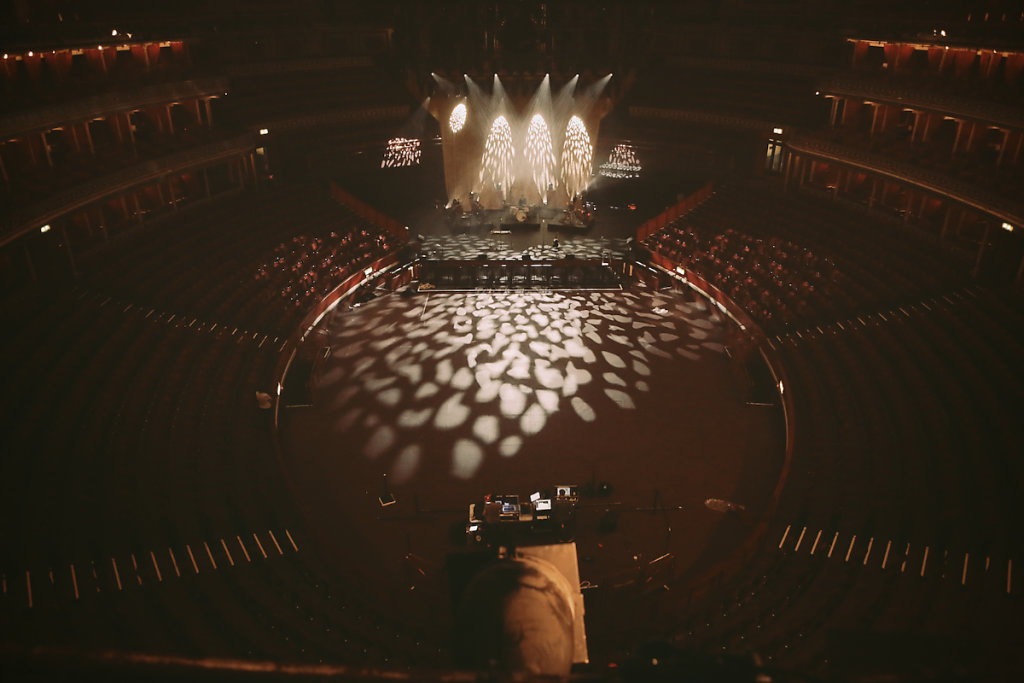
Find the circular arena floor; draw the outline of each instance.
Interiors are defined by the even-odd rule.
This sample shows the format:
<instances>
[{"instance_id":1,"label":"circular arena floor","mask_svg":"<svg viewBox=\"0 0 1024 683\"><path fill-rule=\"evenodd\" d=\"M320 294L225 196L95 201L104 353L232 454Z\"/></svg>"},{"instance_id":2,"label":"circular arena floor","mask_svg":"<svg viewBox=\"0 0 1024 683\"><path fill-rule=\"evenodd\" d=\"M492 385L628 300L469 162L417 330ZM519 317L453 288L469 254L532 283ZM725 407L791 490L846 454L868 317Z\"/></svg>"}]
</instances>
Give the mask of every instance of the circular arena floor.
<instances>
[{"instance_id":1,"label":"circular arena floor","mask_svg":"<svg viewBox=\"0 0 1024 683\"><path fill-rule=\"evenodd\" d=\"M280 435L286 476L313 529L348 582L399 621L430 625L438 640L447 640L451 607L445 565L448 555L466 551L464 531L468 505L489 493L527 495L558 484L611 485L609 494L582 497L575 537L587 604L592 660L615 653L598 647L626 625L633 640L659 636L664 625L648 617L685 598L687 581L711 569L752 532L779 477L784 451L784 429L777 409L746 404L742 373L722 350L730 323L690 296L638 289L620 292L438 292L383 296L354 308L338 307L308 338L302 354L313 359L310 406L282 408ZM723 515L705 506L710 497L744 505L745 512ZM388 490L398 501L384 508L378 498Z\"/></svg>"}]
</instances>

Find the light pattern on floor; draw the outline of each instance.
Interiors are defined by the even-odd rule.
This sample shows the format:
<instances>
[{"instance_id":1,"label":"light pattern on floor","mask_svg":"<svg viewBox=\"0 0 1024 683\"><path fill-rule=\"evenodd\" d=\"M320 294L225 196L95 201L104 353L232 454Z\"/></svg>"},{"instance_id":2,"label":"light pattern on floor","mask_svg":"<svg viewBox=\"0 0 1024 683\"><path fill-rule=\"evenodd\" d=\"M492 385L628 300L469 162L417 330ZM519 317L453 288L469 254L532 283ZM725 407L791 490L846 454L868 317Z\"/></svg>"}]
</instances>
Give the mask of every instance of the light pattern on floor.
<instances>
[{"instance_id":1,"label":"light pattern on floor","mask_svg":"<svg viewBox=\"0 0 1024 683\"><path fill-rule=\"evenodd\" d=\"M314 401L340 435L367 459L381 460L397 485L411 480L425 457L450 457L450 475L461 480L474 477L489 457L515 457L527 440L543 431L554 414L567 410L584 426L613 411L635 411L640 396L650 391L653 362L692 362L709 353L720 354L722 323L702 305L688 302L678 295L656 293L514 292L433 294L414 297L389 296L332 316L326 326L331 351L315 372Z\"/></svg>"}]
</instances>

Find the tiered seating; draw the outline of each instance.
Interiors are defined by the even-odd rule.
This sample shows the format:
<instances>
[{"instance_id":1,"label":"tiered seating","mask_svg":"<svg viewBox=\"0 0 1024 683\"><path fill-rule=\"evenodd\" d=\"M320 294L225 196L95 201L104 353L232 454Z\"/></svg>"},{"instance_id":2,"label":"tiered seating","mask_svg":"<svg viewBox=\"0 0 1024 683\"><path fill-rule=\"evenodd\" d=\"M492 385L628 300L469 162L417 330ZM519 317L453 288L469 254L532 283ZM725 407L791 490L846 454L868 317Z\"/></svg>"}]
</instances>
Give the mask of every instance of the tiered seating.
<instances>
[{"instance_id":1,"label":"tiered seating","mask_svg":"<svg viewBox=\"0 0 1024 683\"><path fill-rule=\"evenodd\" d=\"M899 304L962 285L966 278L932 246L918 242L901 224L881 218L870 218L856 214L827 200L787 197L767 186L745 185L723 189L707 202L647 240L648 247L686 269L692 269L724 291L773 335L795 326L811 327L826 321ZM922 263L922 253L930 258Z\"/></svg>"},{"instance_id":2,"label":"tiered seating","mask_svg":"<svg viewBox=\"0 0 1024 683\"><path fill-rule=\"evenodd\" d=\"M797 319L810 317L813 312L810 302L819 297L830 297L837 286L838 273L833 264L816 256L813 252L790 242L773 238L764 240L740 233L727 226L722 231L708 230L698 220L707 213L698 211L700 216L689 215L685 225L681 221L651 238L647 246L676 262L685 269L691 269L708 277L710 281L730 296L764 326L774 328L792 325Z\"/></svg>"},{"instance_id":3,"label":"tiered seating","mask_svg":"<svg viewBox=\"0 0 1024 683\"><path fill-rule=\"evenodd\" d=\"M1019 365L1023 316L1019 303L1005 304L991 292L970 285L941 250L919 240L902 223L850 213L825 198L779 196L770 186L747 185L726 189L646 243L652 250L715 284L749 312L773 336L773 357L785 369L795 412L793 465L771 528L754 558L719 590L696 604L677 633L682 644L710 651L758 651L770 661L824 674L834 670L823 660L838 647L828 635L833 629L898 634L916 632L924 618L941 634L970 621L975 608L957 596L936 596L959 585L964 552L975 562L974 586L1000 582L976 569L989 559L1005 573L1007 557L1020 552L1020 540L1006 536L1004 521L1020 514L1012 493L1022 480L1022 468L1014 457L1024 434L1012 411L1024 398L1024 374ZM806 255L832 268L798 308L785 294L804 274ZM824 547L810 557L810 537L795 553L795 535L805 526L811 539L822 529ZM986 605L996 623L1007 621L1009 608L1004 597ZM925 545L932 551L926 581L919 578ZM831 560L824 557L836 531L842 538ZM776 295L761 301L755 298L767 281ZM859 538L848 563L844 560L853 534ZM870 563L863 563L869 538L875 542ZM782 552L777 546L787 525L791 532ZM804 257L783 259L773 249ZM891 544L886 569L881 568L884 551Z\"/></svg>"},{"instance_id":4,"label":"tiered seating","mask_svg":"<svg viewBox=\"0 0 1024 683\"><path fill-rule=\"evenodd\" d=\"M280 345L233 329L246 325L283 338L304 311L278 296L287 279L314 271L320 286L337 276L340 259L351 266L385 251L389 246L331 200L315 191L283 188L261 197L243 195L204 207L193 207L113 244L101 264L89 264L80 288L30 314L2 348L7 382L3 408L15 427L0 436L7 459L6 501L52 522L46 539L22 538L11 514L5 528L4 569L31 569L35 578L54 568L60 580L35 586L37 608L72 603L68 564L77 563L82 594L59 632L47 618L24 622L0 612L0 629L6 638L36 643L71 643L145 651L314 662L344 658L394 667L439 660L437 646L418 633L405 636L370 616L377 611L335 581L312 547L279 474L266 414L257 409L253 393L268 386ZM217 540L290 527L302 549L247 562L237 549L232 568L217 547ZM290 267L254 276L280 244L295 246L281 253ZM199 549L207 539L223 566L213 571ZM183 577L171 577L166 547L175 547ZM196 549L201 570L196 576L182 549L187 542ZM156 550L165 574L159 586L147 554ZM110 556L117 554L124 590L116 588ZM35 481L31 502L19 490L18 482ZM131 552L140 560L141 587L127 558ZM290 269L301 260L301 272Z\"/></svg>"},{"instance_id":5,"label":"tiered seating","mask_svg":"<svg viewBox=\"0 0 1024 683\"><path fill-rule=\"evenodd\" d=\"M340 228L342 232L332 229L325 235L312 236L305 234L293 237L290 243L281 243L274 250L273 259L257 268L256 279L271 283L269 289L277 293L267 295L283 301L293 308L303 309L323 297L362 266L388 253L392 249L387 235L358 226L362 221L352 215Z\"/></svg>"}]
</instances>

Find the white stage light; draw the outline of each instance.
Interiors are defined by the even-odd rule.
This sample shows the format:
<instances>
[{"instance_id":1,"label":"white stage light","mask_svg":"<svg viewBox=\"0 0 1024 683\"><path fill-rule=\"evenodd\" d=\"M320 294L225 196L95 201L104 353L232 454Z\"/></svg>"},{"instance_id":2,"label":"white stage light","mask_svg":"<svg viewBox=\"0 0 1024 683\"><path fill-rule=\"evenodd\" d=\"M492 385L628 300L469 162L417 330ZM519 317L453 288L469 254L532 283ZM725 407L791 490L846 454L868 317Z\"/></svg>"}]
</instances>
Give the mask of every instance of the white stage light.
<instances>
[{"instance_id":1,"label":"white stage light","mask_svg":"<svg viewBox=\"0 0 1024 683\"><path fill-rule=\"evenodd\" d=\"M449 127L452 133L457 133L461 131L465 124L467 116L467 108L464 103L460 103L452 110L449 121Z\"/></svg>"},{"instance_id":2,"label":"white stage light","mask_svg":"<svg viewBox=\"0 0 1024 683\"><path fill-rule=\"evenodd\" d=\"M574 114L567 125L563 147L561 175L566 191L570 198L575 196L585 190L589 183L592 171L592 148L589 135L582 119Z\"/></svg>"},{"instance_id":3,"label":"white stage light","mask_svg":"<svg viewBox=\"0 0 1024 683\"><path fill-rule=\"evenodd\" d=\"M515 151L512 141L511 128L505 116L499 115L493 122L485 144L485 148L481 162L480 179L481 184L487 182L500 189L503 198L507 198L507 194L514 180L513 165Z\"/></svg>"},{"instance_id":4,"label":"white stage light","mask_svg":"<svg viewBox=\"0 0 1024 683\"><path fill-rule=\"evenodd\" d=\"M526 157L530 166L534 183L542 197L545 197L545 193L548 187L554 183L554 174L555 160L551 136L547 124L542 115L538 113L533 116L528 128L526 143Z\"/></svg>"}]
</instances>

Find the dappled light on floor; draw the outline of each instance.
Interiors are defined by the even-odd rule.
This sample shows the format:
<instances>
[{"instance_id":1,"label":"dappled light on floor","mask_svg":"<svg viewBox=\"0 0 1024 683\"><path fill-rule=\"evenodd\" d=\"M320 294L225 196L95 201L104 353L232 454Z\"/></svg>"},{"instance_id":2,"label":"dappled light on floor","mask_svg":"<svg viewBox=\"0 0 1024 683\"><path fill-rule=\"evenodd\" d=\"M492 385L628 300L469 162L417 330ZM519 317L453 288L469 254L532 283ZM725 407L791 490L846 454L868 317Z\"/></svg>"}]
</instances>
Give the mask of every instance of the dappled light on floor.
<instances>
[{"instance_id":1,"label":"dappled light on floor","mask_svg":"<svg viewBox=\"0 0 1024 683\"><path fill-rule=\"evenodd\" d=\"M698 360L705 354L722 350L718 343L693 344L684 340L705 339L721 326L719 319L679 296L642 293L482 292L385 297L331 316L324 331L330 347L313 378L316 406L334 426L334 432L346 439L346 450L383 464L397 485L411 481L426 459L448 458L452 478L473 479L492 457L513 457L525 442L545 431L554 416L564 411L582 426L617 411L635 411L639 396L650 391L651 364L659 359L675 361Z\"/></svg>"}]
</instances>

